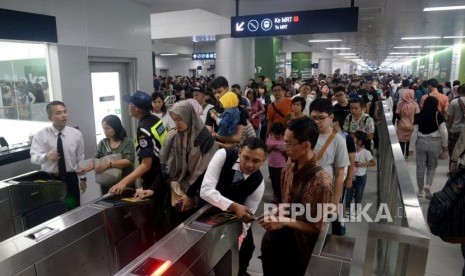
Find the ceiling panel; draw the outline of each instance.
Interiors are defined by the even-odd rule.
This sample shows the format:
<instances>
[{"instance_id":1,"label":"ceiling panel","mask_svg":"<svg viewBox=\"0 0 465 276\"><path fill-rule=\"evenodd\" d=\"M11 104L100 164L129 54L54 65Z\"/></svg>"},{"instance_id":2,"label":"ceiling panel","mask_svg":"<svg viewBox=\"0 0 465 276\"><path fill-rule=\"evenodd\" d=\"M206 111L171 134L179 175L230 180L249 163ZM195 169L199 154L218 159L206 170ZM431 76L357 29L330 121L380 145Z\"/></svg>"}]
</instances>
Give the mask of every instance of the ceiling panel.
<instances>
[{"instance_id":1,"label":"ceiling panel","mask_svg":"<svg viewBox=\"0 0 465 276\"><path fill-rule=\"evenodd\" d=\"M327 47L351 47L350 52L357 52L368 63L378 65L387 57L390 52L398 52L395 46L414 45L426 46L431 45L453 45L453 39L428 40L400 40L405 36L417 36L432 35L436 36L465 35L465 11L423 12L423 8L435 6L465 5L465 1L458 1L442 0L438 1L428 0L360 0L355 2L355 6L358 6L360 11L358 32L350 33L319 34L286 36L286 38L308 45L309 39L337 38L344 39L341 43L313 43L313 51L328 52ZM323 9L349 7L351 0L240 0L239 15L282 12L289 11ZM151 7L152 13L164 12L200 8L227 18L235 15L235 0L173 0L169 1L151 0ZM185 44L190 38L185 38L181 40ZM332 51L335 56L342 51ZM400 49L410 52L415 52L411 49Z\"/></svg>"}]
</instances>

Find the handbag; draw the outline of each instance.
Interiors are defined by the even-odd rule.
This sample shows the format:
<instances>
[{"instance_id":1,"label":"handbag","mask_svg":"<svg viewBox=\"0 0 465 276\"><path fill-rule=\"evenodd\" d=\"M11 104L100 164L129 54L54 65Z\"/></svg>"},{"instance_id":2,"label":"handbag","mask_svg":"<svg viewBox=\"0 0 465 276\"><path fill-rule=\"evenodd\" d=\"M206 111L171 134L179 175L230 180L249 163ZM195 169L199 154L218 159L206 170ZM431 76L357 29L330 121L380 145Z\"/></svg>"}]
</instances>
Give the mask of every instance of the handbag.
<instances>
[{"instance_id":1,"label":"handbag","mask_svg":"<svg viewBox=\"0 0 465 276\"><path fill-rule=\"evenodd\" d=\"M122 177L122 169L118 168L110 168L100 173L101 174L95 173L95 179L97 184L108 186L116 183L120 181ZM96 168L102 163L114 162L122 159L121 154L112 153L112 151L106 140L104 140L104 143L107 153L108 154L101 158L94 158L94 168Z\"/></svg>"},{"instance_id":2,"label":"handbag","mask_svg":"<svg viewBox=\"0 0 465 276\"><path fill-rule=\"evenodd\" d=\"M450 177L441 191L434 193L429 205L427 216L427 220L432 234L438 236L444 241L452 243L465 243L465 170L463 169Z\"/></svg>"},{"instance_id":3,"label":"handbag","mask_svg":"<svg viewBox=\"0 0 465 276\"><path fill-rule=\"evenodd\" d=\"M444 160L448 158L448 156L447 151L445 151L441 150L441 151L438 158L441 160ZM437 119L438 114L436 111L436 121L438 129L439 131L438 117Z\"/></svg>"}]
</instances>

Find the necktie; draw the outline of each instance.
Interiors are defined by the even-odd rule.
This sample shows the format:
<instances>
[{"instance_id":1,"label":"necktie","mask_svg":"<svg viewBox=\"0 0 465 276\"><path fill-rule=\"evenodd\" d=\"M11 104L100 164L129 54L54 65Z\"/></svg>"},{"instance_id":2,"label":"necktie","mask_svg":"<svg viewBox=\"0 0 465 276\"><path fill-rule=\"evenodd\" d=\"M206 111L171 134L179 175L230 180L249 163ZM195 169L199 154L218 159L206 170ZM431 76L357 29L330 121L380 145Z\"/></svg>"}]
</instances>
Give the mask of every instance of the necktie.
<instances>
[{"instance_id":1,"label":"necktie","mask_svg":"<svg viewBox=\"0 0 465 276\"><path fill-rule=\"evenodd\" d=\"M243 180L244 178L243 174L240 170L236 170L233 178L233 182L231 183L237 183Z\"/></svg>"},{"instance_id":2,"label":"necktie","mask_svg":"<svg viewBox=\"0 0 465 276\"><path fill-rule=\"evenodd\" d=\"M58 167L59 177L62 179L64 179L66 175L66 168L64 154L63 145L61 137L62 133L60 132L59 132L57 140L57 150L60 156L58 160Z\"/></svg>"}]
</instances>

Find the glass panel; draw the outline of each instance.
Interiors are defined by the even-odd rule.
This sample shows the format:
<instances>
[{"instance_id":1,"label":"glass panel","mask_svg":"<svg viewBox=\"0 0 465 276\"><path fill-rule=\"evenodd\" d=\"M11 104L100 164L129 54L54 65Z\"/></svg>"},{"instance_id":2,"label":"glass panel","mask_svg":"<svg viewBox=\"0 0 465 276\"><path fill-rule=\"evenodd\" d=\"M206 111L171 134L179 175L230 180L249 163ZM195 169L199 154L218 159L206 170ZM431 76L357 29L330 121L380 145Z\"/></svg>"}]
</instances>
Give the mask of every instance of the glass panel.
<instances>
[{"instance_id":1,"label":"glass panel","mask_svg":"<svg viewBox=\"0 0 465 276\"><path fill-rule=\"evenodd\" d=\"M104 134L101 126L101 122L104 117L111 114L117 115L121 119L120 87L119 72L95 72L91 74L91 79L93 98L94 114L96 139L97 145L100 140L104 138Z\"/></svg>"},{"instance_id":2,"label":"glass panel","mask_svg":"<svg viewBox=\"0 0 465 276\"><path fill-rule=\"evenodd\" d=\"M47 67L47 46L43 44L0 42L0 85L1 89L0 106L0 118L9 119L29 120L40 121L48 120L46 115L43 111L46 103L50 101L50 96L49 81Z\"/></svg>"}]
</instances>

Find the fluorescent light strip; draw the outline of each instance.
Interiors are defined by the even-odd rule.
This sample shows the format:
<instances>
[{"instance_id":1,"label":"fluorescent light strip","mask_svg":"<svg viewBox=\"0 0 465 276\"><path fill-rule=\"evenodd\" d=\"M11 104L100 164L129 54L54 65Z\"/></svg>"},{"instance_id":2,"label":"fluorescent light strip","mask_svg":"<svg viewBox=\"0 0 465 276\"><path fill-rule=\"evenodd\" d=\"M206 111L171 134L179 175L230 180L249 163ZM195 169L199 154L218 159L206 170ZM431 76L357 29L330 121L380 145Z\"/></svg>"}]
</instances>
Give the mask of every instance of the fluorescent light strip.
<instances>
[{"instance_id":1,"label":"fluorescent light strip","mask_svg":"<svg viewBox=\"0 0 465 276\"><path fill-rule=\"evenodd\" d=\"M392 48L399 49L410 49L421 48L421 46L397 46Z\"/></svg>"},{"instance_id":2,"label":"fluorescent light strip","mask_svg":"<svg viewBox=\"0 0 465 276\"><path fill-rule=\"evenodd\" d=\"M402 37L401 40L413 40L428 39L439 39L442 37L434 36L426 36L422 37Z\"/></svg>"},{"instance_id":3,"label":"fluorescent light strip","mask_svg":"<svg viewBox=\"0 0 465 276\"><path fill-rule=\"evenodd\" d=\"M448 45L442 46L443 45L438 45L436 46L426 46L423 48L445 48L454 47L452 45Z\"/></svg>"},{"instance_id":4,"label":"fluorescent light strip","mask_svg":"<svg viewBox=\"0 0 465 276\"><path fill-rule=\"evenodd\" d=\"M162 53L164 54L160 54L160 56L176 56L179 54L175 53Z\"/></svg>"},{"instance_id":5,"label":"fluorescent light strip","mask_svg":"<svg viewBox=\"0 0 465 276\"><path fill-rule=\"evenodd\" d=\"M340 53L337 55L348 56L357 56L357 54L355 53Z\"/></svg>"},{"instance_id":6,"label":"fluorescent light strip","mask_svg":"<svg viewBox=\"0 0 465 276\"><path fill-rule=\"evenodd\" d=\"M408 55L412 53L407 52L392 52L388 54L393 55Z\"/></svg>"},{"instance_id":7,"label":"fluorescent light strip","mask_svg":"<svg viewBox=\"0 0 465 276\"><path fill-rule=\"evenodd\" d=\"M445 6L441 7L432 7L424 8L423 12L424 11L439 11L456 10L460 10L465 9L465 6Z\"/></svg>"},{"instance_id":8,"label":"fluorescent light strip","mask_svg":"<svg viewBox=\"0 0 465 276\"><path fill-rule=\"evenodd\" d=\"M327 40L321 39L323 40L309 40L308 42L314 43L327 42L339 42L343 40L339 39L325 39Z\"/></svg>"},{"instance_id":9,"label":"fluorescent light strip","mask_svg":"<svg viewBox=\"0 0 465 276\"><path fill-rule=\"evenodd\" d=\"M349 50L352 48L344 47L335 47L331 48L325 48L328 50Z\"/></svg>"},{"instance_id":10,"label":"fluorescent light strip","mask_svg":"<svg viewBox=\"0 0 465 276\"><path fill-rule=\"evenodd\" d=\"M455 38L465 38L465 36L443 36L444 39Z\"/></svg>"}]
</instances>

